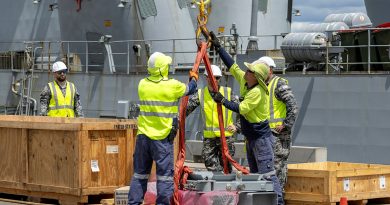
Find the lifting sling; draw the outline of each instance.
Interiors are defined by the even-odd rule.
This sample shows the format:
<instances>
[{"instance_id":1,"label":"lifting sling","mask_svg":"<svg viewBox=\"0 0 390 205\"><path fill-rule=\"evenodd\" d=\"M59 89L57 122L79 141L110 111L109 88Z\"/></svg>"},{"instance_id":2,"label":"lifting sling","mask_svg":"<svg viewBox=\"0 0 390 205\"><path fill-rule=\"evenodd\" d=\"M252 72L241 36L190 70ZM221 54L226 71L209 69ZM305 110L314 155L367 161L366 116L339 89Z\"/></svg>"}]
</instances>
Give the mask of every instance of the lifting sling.
<instances>
[{"instance_id":1,"label":"lifting sling","mask_svg":"<svg viewBox=\"0 0 390 205\"><path fill-rule=\"evenodd\" d=\"M211 66L209 58L207 52L207 48L211 46L211 43L209 33L206 27L207 20L207 16L204 11L205 7L205 4L210 2L210 0L206 0L206 3L204 0L200 0L199 6L200 14L197 19L198 21L198 27L196 32L198 48L197 55L192 70L194 72L199 72L198 69L202 59L206 69L210 77L208 83L212 88L213 92L218 92L218 84L215 78L212 74ZM179 204L179 189L184 189L183 185L186 184L187 179L188 175L193 172L186 166L184 166L185 156L185 127L186 109L188 102L189 97L187 96L182 98L179 110L179 146L177 160L175 165L174 182L174 192L173 203L177 205ZM217 108L219 125L221 136L220 135L222 153L224 173L228 175L228 161L239 171L240 171L244 174L249 174L249 171L244 167L243 167L234 160L229 153L226 141L224 125L222 111L222 107L221 103L217 103ZM200 41L200 32L208 41L208 43Z\"/></svg>"}]
</instances>

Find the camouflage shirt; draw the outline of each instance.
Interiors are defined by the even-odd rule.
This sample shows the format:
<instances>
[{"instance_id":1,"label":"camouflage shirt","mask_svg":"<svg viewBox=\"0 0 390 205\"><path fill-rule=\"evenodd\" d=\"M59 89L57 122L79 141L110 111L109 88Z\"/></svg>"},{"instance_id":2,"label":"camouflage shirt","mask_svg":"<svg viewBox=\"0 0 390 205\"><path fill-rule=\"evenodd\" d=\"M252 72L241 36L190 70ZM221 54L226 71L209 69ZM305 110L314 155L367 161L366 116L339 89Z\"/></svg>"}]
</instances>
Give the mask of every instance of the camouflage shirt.
<instances>
[{"instance_id":1,"label":"camouflage shirt","mask_svg":"<svg viewBox=\"0 0 390 205\"><path fill-rule=\"evenodd\" d=\"M40 115L45 116L47 116L49 110L48 110L51 97L52 97L50 89L48 84L47 83L40 95ZM74 110L76 118L77 117L84 117L80 100L80 96L78 92L76 86L75 88L76 92L75 93L74 99L75 105ZM66 86L64 87L59 86L62 92L62 93L65 97L66 91Z\"/></svg>"},{"instance_id":2,"label":"camouflage shirt","mask_svg":"<svg viewBox=\"0 0 390 205\"><path fill-rule=\"evenodd\" d=\"M297 103L291 88L287 83L286 81L281 78L280 78L275 89L275 93L274 94L277 100L284 102L286 106L286 119L285 117L283 124L284 122L285 128L289 131L291 131L291 129L295 122L298 111ZM275 75L273 75L271 79L275 77Z\"/></svg>"},{"instance_id":3,"label":"camouflage shirt","mask_svg":"<svg viewBox=\"0 0 390 205\"><path fill-rule=\"evenodd\" d=\"M186 116L187 116L195 110L200 104L199 95L198 97L198 92L197 92L190 96L189 95L189 99L186 110ZM230 97L231 95L231 100L236 103L239 103L238 96L234 95L233 91L232 90ZM236 126L238 133L240 130L240 126L241 128L239 121L233 124ZM236 118L239 119L239 117Z\"/></svg>"}]
</instances>

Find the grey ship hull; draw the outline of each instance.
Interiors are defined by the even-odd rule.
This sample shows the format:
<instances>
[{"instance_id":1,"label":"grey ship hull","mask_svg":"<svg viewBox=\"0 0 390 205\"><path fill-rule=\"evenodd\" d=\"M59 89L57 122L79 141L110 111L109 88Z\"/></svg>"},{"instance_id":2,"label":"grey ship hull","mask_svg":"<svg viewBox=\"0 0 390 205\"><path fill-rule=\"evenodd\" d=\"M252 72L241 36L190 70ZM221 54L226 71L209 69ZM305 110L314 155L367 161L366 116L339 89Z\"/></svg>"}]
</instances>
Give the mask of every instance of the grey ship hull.
<instances>
[{"instance_id":1,"label":"grey ship hull","mask_svg":"<svg viewBox=\"0 0 390 205\"><path fill-rule=\"evenodd\" d=\"M328 161L339 161L390 164L390 141L389 137L390 127L388 120L390 113L390 78L385 75L334 76L318 75L290 75L282 76L287 78L295 93L300 107L299 115L293 133L293 144L297 146L307 146L328 147ZM88 117L116 116L117 100L128 100L137 101L137 85L143 75L106 75L91 73L87 74L75 73L69 75L69 79L76 84L81 94L83 107ZM198 109L187 121L187 139L194 139L196 131L201 129ZM39 81L34 82L33 97L39 99L40 90L52 77L46 73L37 73ZM8 71L1 71L0 78L0 87L9 88L13 74ZM2 89L0 104L8 104L17 98L11 93L7 93ZM173 77L185 82L187 78L187 73L179 73ZM228 78L229 84L238 94L238 87L233 78ZM203 87L204 83L202 79L199 87Z\"/></svg>"}]
</instances>

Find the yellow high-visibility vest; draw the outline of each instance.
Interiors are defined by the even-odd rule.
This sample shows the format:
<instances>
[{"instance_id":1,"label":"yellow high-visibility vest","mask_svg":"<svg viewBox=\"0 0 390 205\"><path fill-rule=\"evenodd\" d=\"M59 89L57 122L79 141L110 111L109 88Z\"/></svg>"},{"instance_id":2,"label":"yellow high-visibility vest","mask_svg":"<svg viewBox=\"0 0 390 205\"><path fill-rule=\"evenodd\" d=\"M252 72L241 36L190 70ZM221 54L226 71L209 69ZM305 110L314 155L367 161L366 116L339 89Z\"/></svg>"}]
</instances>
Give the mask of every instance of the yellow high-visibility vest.
<instances>
[{"instance_id":1,"label":"yellow high-visibility vest","mask_svg":"<svg viewBox=\"0 0 390 205\"><path fill-rule=\"evenodd\" d=\"M202 111L202 116L204 123L204 130L203 132L204 138L215 138L221 136L219 126L217 107L217 104L212 98L207 87L206 86L203 90L199 89L198 91L198 95ZM225 131L225 136L228 137L233 135L233 133L227 130L226 127L233 124L233 115L231 110L227 109L223 106L222 107L223 118ZM231 100L231 88L225 87L220 86L219 92L228 100Z\"/></svg>"},{"instance_id":2,"label":"yellow high-visibility vest","mask_svg":"<svg viewBox=\"0 0 390 205\"><path fill-rule=\"evenodd\" d=\"M278 100L275 95L275 90L277 86L277 84L280 79L285 80L287 84L289 82L285 79L275 76L275 77L271 79L270 83L268 85L269 95L270 93L269 102L269 124L271 128L275 128L279 125L282 125L284 120L286 116L286 106L284 102Z\"/></svg>"},{"instance_id":3,"label":"yellow high-visibility vest","mask_svg":"<svg viewBox=\"0 0 390 205\"><path fill-rule=\"evenodd\" d=\"M240 93L241 97L244 97L244 100L240 103L239 108L240 115L244 117L249 123L257 123L265 121L269 118L269 96L262 86L258 85L250 89L247 88L246 83L247 83L244 77L245 73L244 70L243 72L235 62L229 69L229 71L238 82L240 86Z\"/></svg>"},{"instance_id":4,"label":"yellow high-visibility vest","mask_svg":"<svg viewBox=\"0 0 390 205\"><path fill-rule=\"evenodd\" d=\"M168 135L172 127L173 118L176 118L178 114L178 103L180 98L185 94L186 88L185 84L173 79L158 81L160 82L154 82L147 79L142 79L139 84L138 89L138 93L140 101L140 111L138 119L138 134L144 134L148 137L153 140L160 140L165 139Z\"/></svg>"},{"instance_id":5,"label":"yellow high-visibility vest","mask_svg":"<svg viewBox=\"0 0 390 205\"><path fill-rule=\"evenodd\" d=\"M66 82L66 91L65 96L63 95L61 90L57 82L53 81L53 82L48 83L51 92L51 96L52 96L49 103L49 107L48 116L53 117L75 117L74 106L75 102L74 101L75 91L76 93L74 84L70 82Z\"/></svg>"}]
</instances>

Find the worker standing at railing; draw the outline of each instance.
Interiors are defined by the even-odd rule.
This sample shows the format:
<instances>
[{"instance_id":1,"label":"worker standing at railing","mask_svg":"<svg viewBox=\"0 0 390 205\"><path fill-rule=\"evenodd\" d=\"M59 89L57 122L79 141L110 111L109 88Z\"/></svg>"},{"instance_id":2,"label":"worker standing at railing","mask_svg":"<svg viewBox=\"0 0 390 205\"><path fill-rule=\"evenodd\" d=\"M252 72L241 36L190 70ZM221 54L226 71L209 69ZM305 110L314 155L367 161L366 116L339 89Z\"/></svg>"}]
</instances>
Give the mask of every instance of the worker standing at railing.
<instances>
[{"instance_id":1,"label":"worker standing at railing","mask_svg":"<svg viewBox=\"0 0 390 205\"><path fill-rule=\"evenodd\" d=\"M66 65L62 61L58 61L53 64L52 69L53 74L55 80L47 84L44 88L40 95L40 108L42 116L59 117L83 117L83 113L79 94L74 84L68 81L67 81L66 77L68 70Z\"/></svg>"},{"instance_id":2,"label":"worker standing at railing","mask_svg":"<svg viewBox=\"0 0 390 205\"><path fill-rule=\"evenodd\" d=\"M274 167L274 151L273 149L274 139L267 119L269 114L268 101L269 101L268 90L265 83L269 75L270 69L264 62L258 61L251 63L245 63L248 69L246 72L242 71L227 52L222 48L214 33L210 32L210 34L214 48L217 52L229 71L238 82L240 86L240 103L237 103L227 100L220 92L212 93L213 98L216 102L221 103L227 108L235 112L240 114L241 132L245 136L246 142L247 158L251 173L256 173L263 174L263 178L273 182L274 186L274 190L277 194L278 201L278 205L282 205L284 204L282 192L279 181L276 175Z\"/></svg>"},{"instance_id":3,"label":"worker standing at railing","mask_svg":"<svg viewBox=\"0 0 390 205\"><path fill-rule=\"evenodd\" d=\"M147 184L153 161L156 161L157 187L157 195L156 204L170 204L174 189L173 178L174 173L173 142L177 132L177 127L178 104L181 97L195 93L197 90L198 73L190 71L190 83L186 86L185 84L173 79L168 78L169 65L171 64L172 58L159 52L155 52L150 57L148 61L148 70L149 76L143 79L139 82L138 91L140 102L140 111L138 119L138 130L133 162L134 171L128 195L128 205L138 204L142 204L145 193L147 189Z\"/></svg>"},{"instance_id":4,"label":"worker standing at railing","mask_svg":"<svg viewBox=\"0 0 390 205\"><path fill-rule=\"evenodd\" d=\"M210 94L211 88L210 83L202 89L199 89L198 92L190 96L186 111L187 116L197 108L200 106L203 126L203 140L202 157L208 171L223 171L223 163L222 154L219 125L217 109L217 105L212 98ZM226 140L230 155L234 156L235 151L233 134L238 130L233 120L233 112L223 107L223 115ZM219 86L219 90L226 99L238 102L238 100L233 93L230 87ZM219 83L222 77L221 69L215 65L211 65L213 75ZM204 74L208 82L210 80L206 69ZM229 174L232 170L232 164L228 163Z\"/></svg>"}]
</instances>

